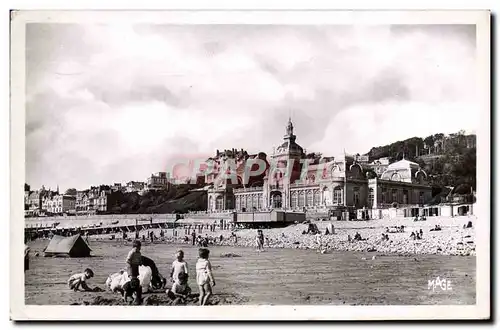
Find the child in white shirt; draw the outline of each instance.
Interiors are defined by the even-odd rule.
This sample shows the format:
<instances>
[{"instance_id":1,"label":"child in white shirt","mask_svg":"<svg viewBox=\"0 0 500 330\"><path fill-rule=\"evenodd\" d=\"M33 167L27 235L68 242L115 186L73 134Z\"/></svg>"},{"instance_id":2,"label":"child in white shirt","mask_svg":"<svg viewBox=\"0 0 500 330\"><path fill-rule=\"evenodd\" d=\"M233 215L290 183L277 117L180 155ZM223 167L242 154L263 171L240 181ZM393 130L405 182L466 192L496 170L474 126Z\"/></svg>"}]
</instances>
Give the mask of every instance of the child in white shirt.
<instances>
[{"instance_id":1,"label":"child in white shirt","mask_svg":"<svg viewBox=\"0 0 500 330\"><path fill-rule=\"evenodd\" d=\"M187 275L188 275L188 271L187 262L183 260L184 256L184 252L182 250L178 250L176 254L176 260L173 261L171 269L170 278L171 282L174 283L178 281L179 274L183 273Z\"/></svg>"}]
</instances>

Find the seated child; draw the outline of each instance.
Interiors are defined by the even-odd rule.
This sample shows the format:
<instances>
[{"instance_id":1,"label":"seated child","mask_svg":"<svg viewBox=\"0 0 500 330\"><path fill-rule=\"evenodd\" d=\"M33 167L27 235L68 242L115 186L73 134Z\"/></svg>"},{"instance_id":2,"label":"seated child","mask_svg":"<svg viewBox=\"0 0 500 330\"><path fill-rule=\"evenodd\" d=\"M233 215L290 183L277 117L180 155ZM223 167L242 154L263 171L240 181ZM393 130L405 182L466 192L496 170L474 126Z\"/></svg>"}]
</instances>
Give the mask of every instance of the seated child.
<instances>
[{"instance_id":1,"label":"seated child","mask_svg":"<svg viewBox=\"0 0 500 330\"><path fill-rule=\"evenodd\" d=\"M93 271L91 269L87 268L88 269L85 269L83 273L80 273L72 275L68 280L68 285L71 290L78 291L80 287L85 291L93 291L92 289L87 286L86 281L87 280L93 277L94 275Z\"/></svg>"},{"instance_id":2,"label":"seated child","mask_svg":"<svg viewBox=\"0 0 500 330\"><path fill-rule=\"evenodd\" d=\"M183 301L189 297L187 296L191 293L191 289L188 285L187 281L188 277L186 273L179 273L177 280L173 284L171 289L166 289L166 293L170 299L175 300L180 299L177 301Z\"/></svg>"},{"instance_id":3,"label":"seated child","mask_svg":"<svg viewBox=\"0 0 500 330\"><path fill-rule=\"evenodd\" d=\"M125 303L129 303L127 298L130 297L134 302L134 299L133 294L136 293L137 295L138 290L141 290L140 286L140 282L138 278L134 276L131 280L126 282L121 288L121 289L116 290L123 294L123 299Z\"/></svg>"}]
</instances>

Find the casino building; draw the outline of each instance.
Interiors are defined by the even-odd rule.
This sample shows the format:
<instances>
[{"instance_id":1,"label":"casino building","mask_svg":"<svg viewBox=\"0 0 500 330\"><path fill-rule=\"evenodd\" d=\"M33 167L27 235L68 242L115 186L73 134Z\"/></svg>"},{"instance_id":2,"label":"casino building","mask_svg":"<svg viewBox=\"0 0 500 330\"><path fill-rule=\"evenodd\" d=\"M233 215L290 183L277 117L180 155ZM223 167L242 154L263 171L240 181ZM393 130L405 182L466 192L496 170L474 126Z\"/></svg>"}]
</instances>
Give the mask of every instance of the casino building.
<instances>
[{"instance_id":1,"label":"casino building","mask_svg":"<svg viewBox=\"0 0 500 330\"><path fill-rule=\"evenodd\" d=\"M371 176L367 178L365 170L372 165L359 162L357 156L346 155L318 158L305 154L304 150L297 142L292 121L289 119L282 142L269 157L265 153L249 154L245 151L233 149L222 152L217 151L216 156L208 160L210 171L205 172L205 182L209 184L208 193L208 211L234 210L241 212L276 209L302 211L328 211L331 215L340 219L361 210L364 217L376 217L377 210L386 209L390 207L418 207L428 202L432 197L426 174L418 164L405 159L385 166L382 171L371 171ZM257 161L265 165L265 170L255 176L249 173L258 168Z\"/></svg>"}]
</instances>

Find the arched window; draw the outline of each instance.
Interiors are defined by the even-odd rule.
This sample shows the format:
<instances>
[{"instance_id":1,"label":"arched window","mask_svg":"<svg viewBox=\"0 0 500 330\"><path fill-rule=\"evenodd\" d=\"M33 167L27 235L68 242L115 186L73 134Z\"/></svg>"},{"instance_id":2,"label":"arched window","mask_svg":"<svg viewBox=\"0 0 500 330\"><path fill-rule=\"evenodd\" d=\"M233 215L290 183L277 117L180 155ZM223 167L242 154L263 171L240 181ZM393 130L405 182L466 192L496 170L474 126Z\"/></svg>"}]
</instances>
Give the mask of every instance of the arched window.
<instances>
[{"instance_id":1,"label":"arched window","mask_svg":"<svg viewBox=\"0 0 500 330\"><path fill-rule=\"evenodd\" d=\"M408 190L404 189L406 190L403 190L403 204L408 204Z\"/></svg>"},{"instance_id":2,"label":"arched window","mask_svg":"<svg viewBox=\"0 0 500 330\"><path fill-rule=\"evenodd\" d=\"M358 187L354 187L353 196L354 201L354 205L357 206L360 204L360 188Z\"/></svg>"},{"instance_id":3,"label":"arched window","mask_svg":"<svg viewBox=\"0 0 500 330\"><path fill-rule=\"evenodd\" d=\"M222 196L218 196L216 199L216 209L218 210L222 210L224 209L223 204L223 198Z\"/></svg>"},{"instance_id":4,"label":"arched window","mask_svg":"<svg viewBox=\"0 0 500 330\"><path fill-rule=\"evenodd\" d=\"M319 190L315 190L314 192L313 199L313 204L316 205L320 205L321 201L320 196L320 192Z\"/></svg>"},{"instance_id":5,"label":"arched window","mask_svg":"<svg viewBox=\"0 0 500 330\"><path fill-rule=\"evenodd\" d=\"M298 206L298 197L297 192L292 192L291 195L291 208L297 208Z\"/></svg>"},{"instance_id":6,"label":"arched window","mask_svg":"<svg viewBox=\"0 0 500 330\"><path fill-rule=\"evenodd\" d=\"M310 207L311 206L313 205L313 195L312 191L308 191L307 194L306 206Z\"/></svg>"},{"instance_id":7,"label":"arched window","mask_svg":"<svg viewBox=\"0 0 500 330\"><path fill-rule=\"evenodd\" d=\"M420 192L419 195L419 200L420 204L424 204L424 192Z\"/></svg>"},{"instance_id":8,"label":"arched window","mask_svg":"<svg viewBox=\"0 0 500 330\"><path fill-rule=\"evenodd\" d=\"M281 194L276 194L272 196L273 203L273 207L276 208L281 208L282 206L282 198Z\"/></svg>"},{"instance_id":9,"label":"arched window","mask_svg":"<svg viewBox=\"0 0 500 330\"><path fill-rule=\"evenodd\" d=\"M368 199L369 207L373 207L374 205L374 190L373 188L369 188L369 192Z\"/></svg>"},{"instance_id":10,"label":"arched window","mask_svg":"<svg viewBox=\"0 0 500 330\"><path fill-rule=\"evenodd\" d=\"M394 181L401 181L401 176L397 173L393 173L391 177L391 180Z\"/></svg>"},{"instance_id":11,"label":"arched window","mask_svg":"<svg viewBox=\"0 0 500 330\"><path fill-rule=\"evenodd\" d=\"M246 200L246 196L244 195L242 196L241 197L241 201L240 206L241 204L241 210L245 209L246 211L247 205Z\"/></svg>"},{"instance_id":12,"label":"arched window","mask_svg":"<svg viewBox=\"0 0 500 330\"><path fill-rule=\"evenodd\" d=\"M333 204L336 205L342 205L343 203L343 188L338 186L334 188L333 193Z\"/></svg>"},{"instance_id":13,"label":"arched window","mask_svg":"<svg viewBox=\"0 0 500 330\"><path fill-rule=\"evenodd\" d=\"M300 191L298 195L298 207L300 208L304 207L305 204L304 193L303 191Z\"/></svg>"}]
</instances>

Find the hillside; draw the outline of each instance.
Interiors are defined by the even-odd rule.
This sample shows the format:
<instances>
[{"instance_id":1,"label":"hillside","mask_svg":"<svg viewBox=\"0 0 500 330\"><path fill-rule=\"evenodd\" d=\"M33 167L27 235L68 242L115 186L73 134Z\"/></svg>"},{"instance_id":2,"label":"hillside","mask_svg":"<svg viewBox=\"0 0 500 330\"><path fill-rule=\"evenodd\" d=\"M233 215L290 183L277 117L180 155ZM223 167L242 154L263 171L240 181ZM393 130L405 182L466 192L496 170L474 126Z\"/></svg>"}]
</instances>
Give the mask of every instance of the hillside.
<instances>
[{"instance_id":1,"label":"hillside","mask_svg":"<svg viewBox=\"0 0 500 330\"><path fill-rule=\"evenodd\" d=\"M432 184L438 186L457 186L461 184L466 184L472 186L475 190L476 184L476 137L474 134L466 135L462 132L447 136L441 133L432 135L424 138L414 137L402 141L398 141L391 144L372 148L367 154L370 161L384 157L388 157L391 162L399 160L403 158L419 163L429 176Z\"/></svg>"},{"instance_id":2,"label":"hillside","mask_svg":"<svg viewBox=\"0 0 500 330\"><path fill-rule=\"evenodd\" d=\"M189 211L193 211L206 210L207 206L207 196L206 191L190 191L198 187L191 185L174 185L167 191L148 192L142 196L136 193L129 193L115 192L109 195L108 202L111 206L111 213L120 214L177 213L185 213Z\"/></svg>"}]
</instances>

